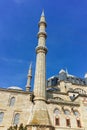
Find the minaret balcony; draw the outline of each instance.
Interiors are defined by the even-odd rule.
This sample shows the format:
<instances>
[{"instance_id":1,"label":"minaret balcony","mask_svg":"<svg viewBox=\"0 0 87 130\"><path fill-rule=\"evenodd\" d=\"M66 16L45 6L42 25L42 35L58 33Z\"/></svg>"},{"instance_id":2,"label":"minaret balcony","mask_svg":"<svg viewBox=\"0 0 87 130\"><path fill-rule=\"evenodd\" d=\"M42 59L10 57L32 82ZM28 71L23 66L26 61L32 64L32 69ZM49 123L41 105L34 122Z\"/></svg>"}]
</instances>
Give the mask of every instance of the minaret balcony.
<instances>
[{"instance_id":1,"label":"minaret balcony","mask_svg":"<svg viewBox=\"0 0 87 130\"><path fill-rule=\"evenodd\" d=\"M36 53L38 53L42 52L46 54L48 50L47 47L43 46L37 46L36 49Z\"/></svg>"},{"instance_id":2,"label":"minaret balcony","mask_svg":"<svg viewBox=\"0 0 87 130\"><path fill-rule=\"evenodd\" d=\"M48 38L47 37L47 33L44 31L39 31L37 35L39 37L37 38L42 37Z\"/></svg>"}]
</instances>

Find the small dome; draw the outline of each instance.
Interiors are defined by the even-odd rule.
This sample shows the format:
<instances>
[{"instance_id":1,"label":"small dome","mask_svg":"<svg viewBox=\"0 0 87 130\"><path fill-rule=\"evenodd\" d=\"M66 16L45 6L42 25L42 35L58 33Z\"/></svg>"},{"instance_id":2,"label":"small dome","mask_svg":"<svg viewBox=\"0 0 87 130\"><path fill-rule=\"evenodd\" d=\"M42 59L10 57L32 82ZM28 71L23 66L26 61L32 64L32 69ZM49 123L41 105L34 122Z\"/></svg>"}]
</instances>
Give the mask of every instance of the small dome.
<instances>
[{"instance_id":1,"label":"small dome","mask_svg":"<svg viewBox=\"0 0 87 130\"><path fill-rule=\"evenodd\" d=\"M84 77L85 78L87 78L87 72Z\"/></svg>"},{"instance_id":2,"label":"small dome","mask_svg":"<svg viewBox=\"0 0 87 130\"><path fill-rule=\"evenodd\" d=\"M66 73L65 70L61 69L59 72L59 74L64 73Z\"/></svg>"},{"instance_id":3,"label":"small dome","mask_svg":"<svg viewBox=\"0 0 87 130\"><path fill-rule=\"evenodd\" d=\"M19 90L24 90L21 88L16 86L12 86L7 88L8 89Z\"/></svg>"}]
</instances>

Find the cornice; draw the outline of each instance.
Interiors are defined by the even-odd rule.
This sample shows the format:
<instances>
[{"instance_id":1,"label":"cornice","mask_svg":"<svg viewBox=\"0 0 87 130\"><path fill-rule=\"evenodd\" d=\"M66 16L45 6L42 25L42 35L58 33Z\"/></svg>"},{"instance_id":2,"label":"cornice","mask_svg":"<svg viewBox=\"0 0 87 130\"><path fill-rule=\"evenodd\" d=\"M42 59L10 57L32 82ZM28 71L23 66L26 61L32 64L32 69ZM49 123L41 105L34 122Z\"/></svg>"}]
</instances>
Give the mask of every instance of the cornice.
<instances>
[{"instance_id":1,"label":"cornice","mask_svg":"<svg viewBox=\"0 0 87 130\"><path fill-rule=\"evenodd\" d=\"M80 105L80 103L79 102L75 102L63 101L59 101L52 99L48 99L47 102L49 104L55 104L64 105L71 106L75 106L79 107Z\"/></svg>"}]
</instances>

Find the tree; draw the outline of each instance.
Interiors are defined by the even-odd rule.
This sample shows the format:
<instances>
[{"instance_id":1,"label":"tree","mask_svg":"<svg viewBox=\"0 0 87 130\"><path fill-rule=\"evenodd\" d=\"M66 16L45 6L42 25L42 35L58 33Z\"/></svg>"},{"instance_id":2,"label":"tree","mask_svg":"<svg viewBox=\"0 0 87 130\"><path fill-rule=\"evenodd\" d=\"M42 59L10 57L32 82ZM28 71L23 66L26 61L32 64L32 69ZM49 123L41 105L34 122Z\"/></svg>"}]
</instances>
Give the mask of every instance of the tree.
<instances>
[{"instance_id":1,"label":"tree","mask_svg":"<svg viewBox=\"0 0 87 130\"><path fill-rule=\"evenodd\" d=\"M22 122L18 128L17 124L16 126L11 126L6 130L27 130L27 126L23 126L23 124Z\"/></svg>"}]
</instances>

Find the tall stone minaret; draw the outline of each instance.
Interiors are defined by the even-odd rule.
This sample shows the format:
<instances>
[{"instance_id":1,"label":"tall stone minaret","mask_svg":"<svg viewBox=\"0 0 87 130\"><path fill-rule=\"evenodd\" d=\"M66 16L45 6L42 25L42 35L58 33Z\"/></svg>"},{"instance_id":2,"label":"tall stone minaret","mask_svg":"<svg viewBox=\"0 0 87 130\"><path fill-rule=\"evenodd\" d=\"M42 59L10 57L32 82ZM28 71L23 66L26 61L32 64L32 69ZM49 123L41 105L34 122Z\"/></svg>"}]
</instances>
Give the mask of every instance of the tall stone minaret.
<instances>
[{"instance_id":1,"label":"tall stone minaret","mask_svg":"<svg viewBox=\"0 0 87 130\"><path fill-rule=\"evenodd\" d=\"M34 90L35 100L45 100L46 96L45 92L46 80L46 71L45 73L46 69L45 70L46 66L45 63L46 61L45 56L47 52L47 47L46 49L45 43L47 35L45 31L46 26L45 15L44 17L44 12L42 12L42 13L39 24L38 40L38 46L36 48L36 55L37 53L36 62L36 68L35 75Z\"/></svg>"},{"instance_id":2,"label":"tall stone minaret","mask_svg":"<svg viewBox=\"0 0 87 130\"><path fill-rule=\"evenodd\" d=\"M32 72L32 62L29 67L28 75L27 78L26 91L30 92L31 84Z\"/></svg>"},{"instance_id":3,"label":"tall stone minaret","mask_svg":"<svg viewBox=\"0 0 87 130\"><path fill-rule=\"evenodd\" d=\"M46 25L47 25L45 20L44 11L43 11L39 22L39 26L38 39L38 44L36 48L36 67L35 74L34 89L34 102L33 111L30 122L29 121L29 126L32 126L32 130L38 130L38 126L39 128L43 127L43 129L50 129L50 125L51 126L49 117L46 105L46 64L45 66L46 62L46 57L47 49L45 43L46 43L46 39L47 35L45 31Z\"/></svg>"}]
</instances>

